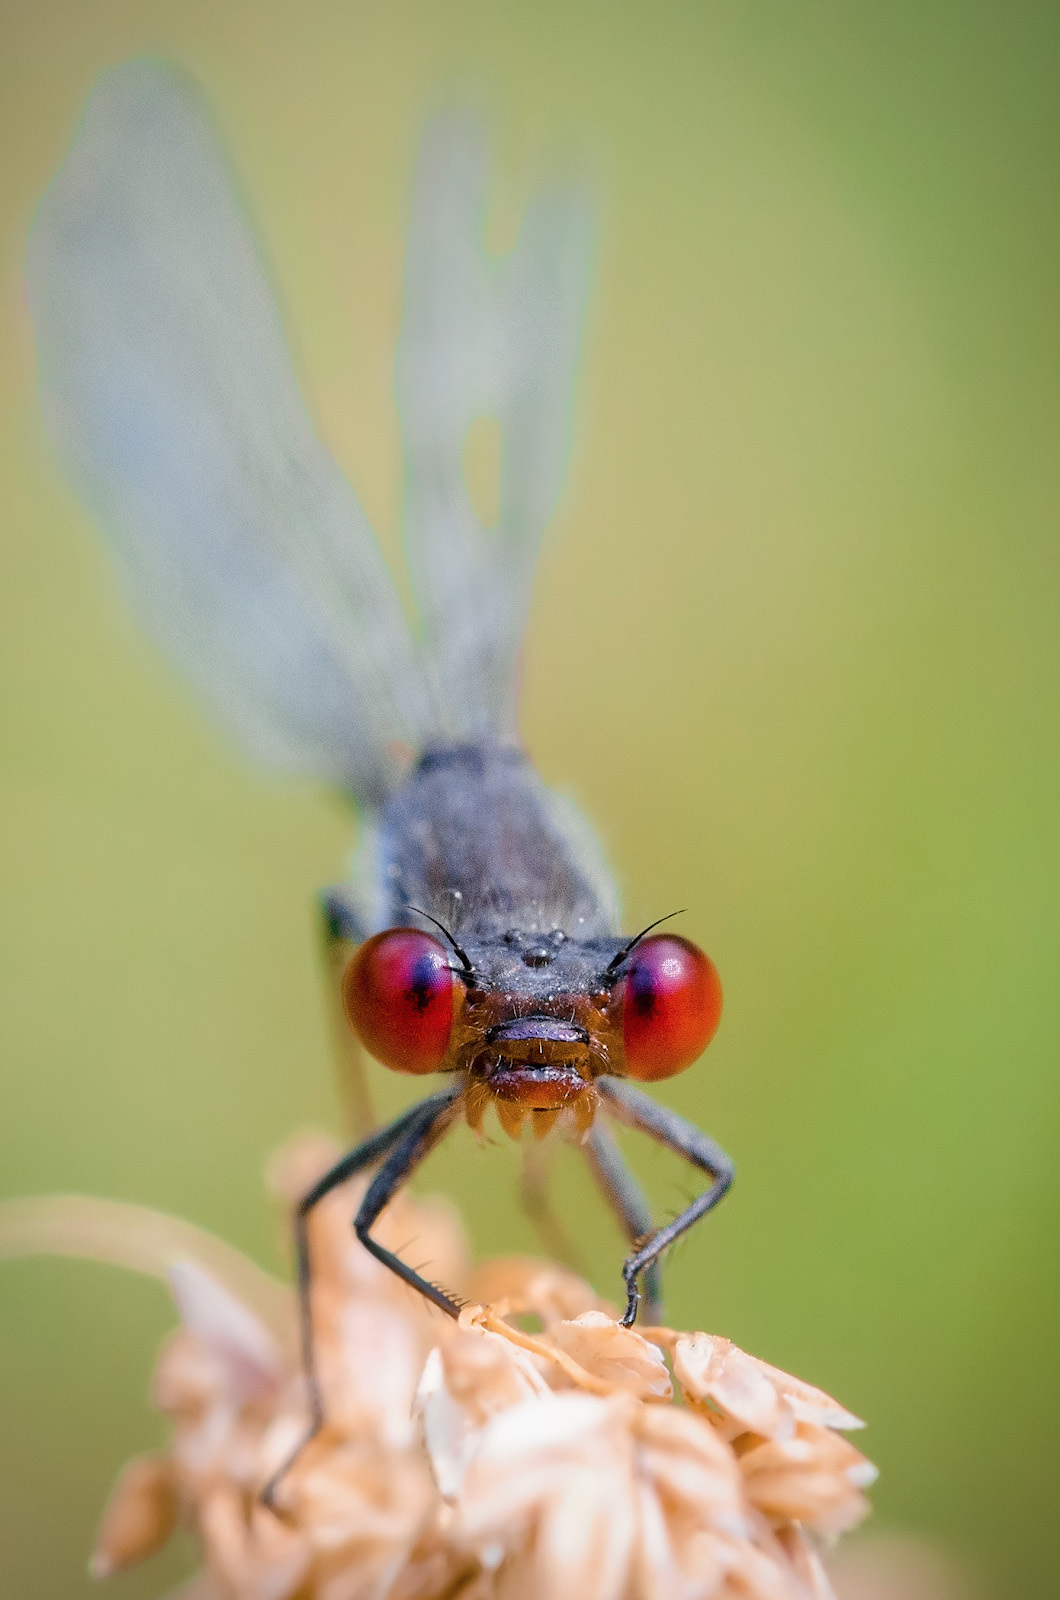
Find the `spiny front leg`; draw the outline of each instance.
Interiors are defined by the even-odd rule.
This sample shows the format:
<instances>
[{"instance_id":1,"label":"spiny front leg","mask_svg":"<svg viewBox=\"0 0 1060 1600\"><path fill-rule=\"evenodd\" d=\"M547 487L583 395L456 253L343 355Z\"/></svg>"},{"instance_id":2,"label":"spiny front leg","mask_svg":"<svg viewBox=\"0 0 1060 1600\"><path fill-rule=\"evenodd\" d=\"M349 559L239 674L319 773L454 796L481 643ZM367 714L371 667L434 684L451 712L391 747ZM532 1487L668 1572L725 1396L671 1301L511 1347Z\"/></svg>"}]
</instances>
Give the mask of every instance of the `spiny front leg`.
<instances>
[{"instance_id":1,"label":"spiny front leg","mask_svg":"<svg viewBox=\"0 0 1060 1600\"><path fill-rule=\"evenodd\" d=\"M597 1081L597 1088L612 1114L627 1125L645 1133L687 1160L712 1179L710 1186L668 1224L654 1232L648 1241L627 1260L623 1269L628 1304L622 1319L623 1326L631 1326L636 1318L640 1296L638 1276L655 1263L668 1247L716 1205L731 1186L735 1172L731 1160L715 1142L679 1114L658 1104L627 1081L613 1077L603 1077Z\"/></svg>"},{"instance_id":2,"label":"spiny front leg","mask_svg":"<svg viewBox=\"0 0 1060 1600\"><path fill-rule=\"evenodd\" d=\"M273 1474L262 1493L263 1503L275 1510L275 1489L298 1457L325 1424L325 1409L317 1370L312 1312L312 1265L309 1238L309 1219L313 1210L337 1188L361 1172L387 1157L379 1176L389 1172L389 1192L375 1210L376 1216L420 1158L405 1159L401 1175L395 1176L397 1168L394 1158L409 1146L410 1134L422 1141L424 1130L432 1131L451 1112L462 1086L454 1085L415 1105L385 1128L370 1136L332 1165L301 1199L294 1215L294 1229L301 1352L309 1399L310 1425L304 1437ZM458 1316L459 1308L445 1296L444 1310ZM439 1291L426 1283L424 1290L432 1300ZM368 1246L377 1256L381 1248L373 1241ZM378 1183L378 1178L365 1197L366 1202ZM365 1206L363 1202L356 1221L360 1223Z\"/></svg>"},{"instance_id":3,"label":"spiny front leg","mask_svg":"<svg viewBox=\"0 0 1060 1600\"><path fill-rule=\"evenodd\" d=\"M653 1231L653 1222L648 1203L639 1185L626 1164L615 1142L598 1116L589 1134L585 1147L585 1154L600 1189L616 1214L630 1242L639 1247ZM661 1268L659 1262L653 1261L645 1269L647 1296L646 1312L650 1323L657 1324L662 1321Z\"/></svg>"},{"instance_id":4,"label":"spiny front leg","mask_svg":"<svg viewBox=\"0 0 1060 1600\"><path fill-rule=\"evenodd\" d=\"M359 1241L374 1257L438 1308L454 1319L459 1317L462 1304L437 1285L425 1279L396 1255L373 1238L369 1230L381 1212L451 1124L456 1112L455 1103L464 1089L461 1083L425 1100L409 1118L398 1139L366 1192L354 1222L354 1230Z\"/></svg>"}]
</instances>

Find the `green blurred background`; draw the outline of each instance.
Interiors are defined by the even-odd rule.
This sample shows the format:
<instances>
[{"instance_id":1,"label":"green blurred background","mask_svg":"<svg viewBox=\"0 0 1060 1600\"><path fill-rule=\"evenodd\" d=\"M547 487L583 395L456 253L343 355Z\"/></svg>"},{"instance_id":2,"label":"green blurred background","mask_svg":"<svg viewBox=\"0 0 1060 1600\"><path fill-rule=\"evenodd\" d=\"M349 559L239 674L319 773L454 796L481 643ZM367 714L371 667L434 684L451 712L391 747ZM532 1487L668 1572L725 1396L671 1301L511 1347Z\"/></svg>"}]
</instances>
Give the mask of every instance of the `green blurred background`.
<instances>
[{"instance_id":1,"label":"green blurred background","mask_svg":"<svg viewBox=\"0 0 1060 1600\"><path fill-rule=\"evenodd\" d=\"M312 406L381 536L397 558L399 458L392 378L411 167L425 115L453 98L479 106L496 132L495 238L502 243L530 187L559 152L589 175L601 198L598 254L570 479L541 564L526 663L524 734L546 777L575 795L598 826L623 882L630 926L687 904L682 927L712 950L727 986L726 1022L707 1059L659 1095L706 1125L737 1159L738 1185L716 1218L679 1249L669 1275L672 1318L716 1331L828 1388L871 1421L864 1446L880 1465L877 1524L936 1536L956 1551L987 1597L1054 1595L1058 1180L1057 662L1060 360L1060 10L1028 3L544 4L109 2L5 6L0 31L0 697L0 1083L0 1189L8 1194L73 1190L137 1200L199 1221L279 1270L283 1257L260 1177L265 1156L298 1125L339 1125L312 922L314 890L343 875L353 826L335 798L249 771L201 717L131 620L89 521L55 472L38 416L20 265L29 221L97 71L144 50L185 63L208 93L270 254ZM161 1435L144 1397L154 1351L174 1315L160 1287L109 1269L46 1260L0 1267L0 1543L5 1595L77 1598L98 1512L120 1462ZM459 1196L482 1250L532 1247L514 1203L514 1150L475 1152L464 1134L436 1156L428 1181ZM621 1244L569 1158L558 1180L602 1289L615 1291ZM115 1596L150 1600L189 1567L187 1547L112 1585ZM646 1152L641 1162L662 1207L678 1203L687 1177Z\"/></svg>"}]
</instances>

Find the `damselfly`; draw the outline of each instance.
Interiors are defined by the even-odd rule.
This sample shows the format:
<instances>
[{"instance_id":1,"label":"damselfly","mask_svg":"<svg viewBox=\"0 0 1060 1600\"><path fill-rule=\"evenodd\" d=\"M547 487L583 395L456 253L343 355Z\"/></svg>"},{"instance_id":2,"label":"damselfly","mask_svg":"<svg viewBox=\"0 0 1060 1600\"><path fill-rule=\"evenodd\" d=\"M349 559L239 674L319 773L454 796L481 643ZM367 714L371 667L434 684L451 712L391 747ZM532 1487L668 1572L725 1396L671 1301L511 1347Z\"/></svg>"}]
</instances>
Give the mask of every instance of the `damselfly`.
<instances>
[{"instance_id":1,"label":"damselfly","mask_svg":"<svg viewBox=\"0 0 1060 1600\"><path fill-rule=\"evenodd\" d=\"M722 1008L718 977L706 954L674 933L620 931L617 895L587 823L540 781L516 737L514 680L536 549L562 483L590 245L588 206L574 189L555 187L532 200L511 254L491 260L483 245L486 157L478 131L461 118L436 123L426 137L414 189L397 379L406 466L404 534L420 625L412 632L377 545L349 486L313 431L286 353L278 310L207 116L193 88L163 68L136 62L108 74L92 94L73 150L44 198L30 244L29 285L45 407L61 453L106 530L155 637L252 751L272 763L337 785L356 800L362 832L352 880L323 897L330 936L357 945L341 984L348 1020L373 1057L398 1073L443 1076L443 1085L342 1158L301 1201L296 1229L305 1357L317 1423L321 1406L314 1378L307 1215L326 1194L359 1172L375 1169L353 1224L364 1247L445 1313L459 1315L459 1301L375 1240L371 1227L399 1187L460 1116L477 1129L491 1106L508 1134L562 1132L579 1143L634 1247L624 1266L626 1326L636 1318L641 1278L657 1312L660 1256L729 1188L733 1169L718 1145L636 1086L688 1068L713 1036ZM657 1228L607 1126L615 1120L651 1135L704 1171L709 1187L670 1222ZM470 425L484 413L498 420L504 441L498 528L478 523L462 478L462 448Z\"/></svg>"}]
</instances>

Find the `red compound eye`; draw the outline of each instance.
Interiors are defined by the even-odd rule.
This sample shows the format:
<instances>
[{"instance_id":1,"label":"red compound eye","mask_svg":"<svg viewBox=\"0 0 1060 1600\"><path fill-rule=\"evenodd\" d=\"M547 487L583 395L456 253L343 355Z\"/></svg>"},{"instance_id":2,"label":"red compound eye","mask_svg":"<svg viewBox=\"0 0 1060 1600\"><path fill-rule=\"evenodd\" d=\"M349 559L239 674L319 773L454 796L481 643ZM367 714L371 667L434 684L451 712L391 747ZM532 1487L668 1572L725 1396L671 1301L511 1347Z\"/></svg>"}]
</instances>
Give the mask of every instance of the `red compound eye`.
<instances>
[{"instance_id":1,"label":"red compound eye","mask_svg":"<svg viewBox=\"0 0 1060 1600\"><path fill-rule=\"evenodd\" d=\"M414 1074L430 1073L440 1068L448 1049L452 1025L454 980L446 950L432 936L411 928L397 928L378 933L360 946L346 969L342 985L343 1005L354 1031L371 1055L391 1069Z\"/></svg>"},{"instance_id":2,"label":"red compound eye","mask_svg":"<svg viewBox=\"0 0 1060 1600\"><path fill-rule=\"evenodd\" d=\"M714 964L697 946L679 936L659 935L644 939L631 954L620 992L622 1026L627 1071L631 1077L644 1081L662 1080L685 1069L700 1055L717 1030L722 1008L722 990Z\"/></svg>"}]
</instances>

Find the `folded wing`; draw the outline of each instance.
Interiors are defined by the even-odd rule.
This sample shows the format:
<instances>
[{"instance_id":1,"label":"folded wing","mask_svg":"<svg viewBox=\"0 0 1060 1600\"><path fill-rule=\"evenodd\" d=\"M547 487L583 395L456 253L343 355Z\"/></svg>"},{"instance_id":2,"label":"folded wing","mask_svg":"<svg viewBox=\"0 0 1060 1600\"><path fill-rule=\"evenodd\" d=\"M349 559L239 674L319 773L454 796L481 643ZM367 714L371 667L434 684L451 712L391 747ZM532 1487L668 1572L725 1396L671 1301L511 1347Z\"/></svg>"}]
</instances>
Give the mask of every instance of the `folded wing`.
<instances>
[{"instance_id":1,"label":"folded wing","mask_svg":"<svg viewBox=\"0 0 1060 1600\"><path fill-rule=\"evenodd\" d=\"M254 754L276 765L337 783L369 805L378 804L396 773L398 745L421 746L429 729L424 674L385 563L350 487L313 430L288 357L281 319L256 245L200 98L177 74L137 61L105 75L89 100L74 148L43 200L29 246L28 281L45 405L61 454L107 532L145 620L165 650Z\"/></svg>"},{"instance_id":2,"label":"folded wing","mask_svg":"<svg viewBox=\"0 0 1060 1600\"><path fill-rule=\"evenodd\" d=\"M525 623L537 546L560 492L569 449L574 374L589 276L592 219L586 195L572 186L543 190L529 203L515 249L496 259L486 253L484 233L488 162L482 131L471 120L447 115L427 130L417 171L408 246L405 309L396 371L406 460L405 538L445 732L450 738L514 737L517 657ZM502 441L499 523L485 529L474 514L462 473L462 450L469 426L483 414L497 419Z\"/></svg>"}]
</instances>

